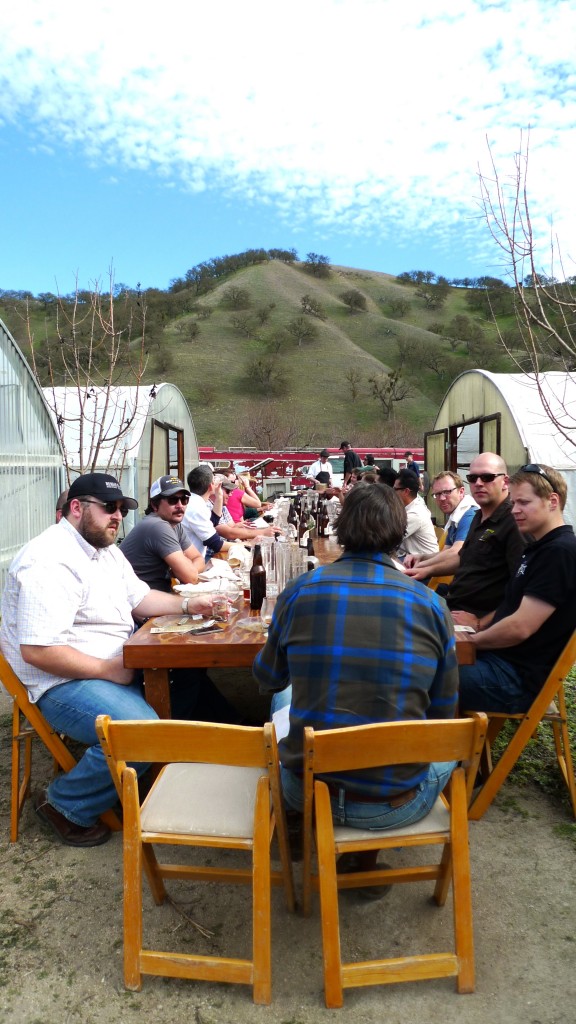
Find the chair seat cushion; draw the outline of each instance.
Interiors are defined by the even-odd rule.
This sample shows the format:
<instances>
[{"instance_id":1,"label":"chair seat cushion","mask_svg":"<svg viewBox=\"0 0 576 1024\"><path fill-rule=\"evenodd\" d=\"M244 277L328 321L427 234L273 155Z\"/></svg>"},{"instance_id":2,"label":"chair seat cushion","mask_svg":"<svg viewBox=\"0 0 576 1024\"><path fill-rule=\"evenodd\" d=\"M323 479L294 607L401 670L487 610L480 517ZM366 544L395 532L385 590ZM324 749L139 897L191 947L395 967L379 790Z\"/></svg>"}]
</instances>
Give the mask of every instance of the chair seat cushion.
<instances>
[{"instance_id":1,"label":"chair seat cushion","mask_svg":"<svg viewBox=\"0 0 576 1024\"><path fill-rule=\"evenodd\" d=\"M254 804L258 779L264 774L263 769L199 763L174 763L165 766L145 801L141 813L142 832L152 832L228 836L251 838L253 834Z\"/></svg>"},{"instance_id":2,"label":"chair seat cushion","mask_svg":"<svg viewBox=\"0 0 576 1024\"><path fill-rule=\"evenodd\" d=\"M423 835L436 832L448 832L450 827L450 816L448 810L439 796L431 811L423 818L413 824L398 828L371 830L373 829L361 829L334 825L334 837L336 843L378 837L397 837Z\"/></svg>"}]
</instances>

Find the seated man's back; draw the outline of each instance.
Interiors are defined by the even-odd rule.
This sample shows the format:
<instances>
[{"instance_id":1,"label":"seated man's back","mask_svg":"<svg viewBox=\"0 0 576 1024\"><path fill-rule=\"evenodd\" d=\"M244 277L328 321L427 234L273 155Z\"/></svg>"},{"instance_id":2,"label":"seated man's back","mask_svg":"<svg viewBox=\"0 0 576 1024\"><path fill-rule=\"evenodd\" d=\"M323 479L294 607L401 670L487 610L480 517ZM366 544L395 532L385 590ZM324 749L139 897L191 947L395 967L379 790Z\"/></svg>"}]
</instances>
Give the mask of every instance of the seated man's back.
<instances>
[{"instance_id":1,"label":"seated man's back","mask_svg":"<svg viewBox=\"0 0 576 1024\"><path fill-rule=\"evenodd\" d=\"M337 524L338 540L346 549L339 561L305 574L290 583L279 597L266 644L252 667L262 692L278 693L283 703L290 699L290 728L288 736L279 743L287 802L298 810L298 797L290 788L301 772L303 729L308 725L323 729L397 720L452 717L455 709L458 678L453 629L445 603L437 595L395 569L388 552L396 547L405 529L405 511L392 489L382 484L358 485L348 494ZM438 773L435 766L420 764L330 776L328 781L339 791L347 823L354 824L359 804L366 814L368 805L375 818L401 808L408 821L424 817L453 768Z\"/></svg>"}]
</instances>

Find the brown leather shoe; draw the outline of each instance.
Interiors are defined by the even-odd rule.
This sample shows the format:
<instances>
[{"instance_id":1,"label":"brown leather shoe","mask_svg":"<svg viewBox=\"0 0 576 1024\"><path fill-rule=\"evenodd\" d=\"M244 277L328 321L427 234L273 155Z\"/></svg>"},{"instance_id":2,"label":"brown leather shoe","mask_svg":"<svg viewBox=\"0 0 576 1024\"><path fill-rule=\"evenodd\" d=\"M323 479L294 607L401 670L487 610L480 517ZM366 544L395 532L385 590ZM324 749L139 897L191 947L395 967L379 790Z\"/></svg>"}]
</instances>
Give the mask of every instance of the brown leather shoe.
<instances>
[{"instance_id":1,"label":"brown leather shoe","mask_svg":"<svg viewBox=\"0 0 576 1024\"><path fill-rule=\"evenodd\" d=\"M34 809L39 818L49 826L60 841L66 845L81 848L101 845L109 840L111 836L111 831L105 823L99 821L92 826L87 827L79 825L69 820L48 802L46 790L41 790L34 799Z\"/></svg>"}]
</instances>

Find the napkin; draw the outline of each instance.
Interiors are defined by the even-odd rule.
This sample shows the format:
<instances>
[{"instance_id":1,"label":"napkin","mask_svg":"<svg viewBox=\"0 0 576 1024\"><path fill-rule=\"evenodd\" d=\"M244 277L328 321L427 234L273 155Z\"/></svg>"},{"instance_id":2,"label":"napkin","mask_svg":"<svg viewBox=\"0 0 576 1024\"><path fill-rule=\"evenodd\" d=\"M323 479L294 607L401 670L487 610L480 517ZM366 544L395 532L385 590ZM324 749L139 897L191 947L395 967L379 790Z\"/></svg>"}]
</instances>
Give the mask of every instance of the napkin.
<instances>
[{"instance_id":1,"label":"napkin","mask_svg":"<svg viewBox=\"0 0 576 1024\"><path fill-rule=\"evenodd\" d=\"M231 568L244 568L249 566L250 562L250 552L240 543L232 543L228 552L228 563Z\"/></svg>"}]
</instances>

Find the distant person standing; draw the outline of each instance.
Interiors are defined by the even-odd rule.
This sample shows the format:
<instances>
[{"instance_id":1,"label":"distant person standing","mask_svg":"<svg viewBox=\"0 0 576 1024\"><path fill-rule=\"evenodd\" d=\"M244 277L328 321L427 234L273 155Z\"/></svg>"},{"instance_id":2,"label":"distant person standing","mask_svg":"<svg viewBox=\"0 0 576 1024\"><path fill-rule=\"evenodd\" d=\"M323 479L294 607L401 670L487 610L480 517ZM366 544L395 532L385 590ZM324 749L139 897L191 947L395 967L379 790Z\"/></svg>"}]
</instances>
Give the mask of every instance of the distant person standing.
<instances>
[{"instance_id":1,"label":"distant person standing","mask_svg":"<svg viewBox=\"0 0 576 1024\"><path fill-rule=\"evenodd\" d=\"M307 474L307 478L327 485L331 487L333 483L332 474L332 467L329 458L329 454L327 449L323 449L320 453L319 458L310 466Z\"/></svg>"},{"instance_id":2,"label":"distant person standing","mask_svg":"<svg viewBox=\"0 0 576 1024\"><path fill-rule=\"evenodd\" d=\"M349 441L342 441L340 445L340 449L344 454L344 463L343 472L344 474L343 483L344 488L348 483L352 474L355 469L360 469L362 465L361 459L358 455L352 448Z\"/></svg>"},{"instance_id":3,"label":"distant person standing","mask_svg":"<svg viewBox=\"0 0 576 1024\"><path fill-rule=\"evenodd\" d=\"M406 468L416 474L419 479L420 477L420 470L418 464L414 461L413 457L413 453L410 451L406 451L404 454L404 458L406 461Z\"/></svg>"}]
</instances>

